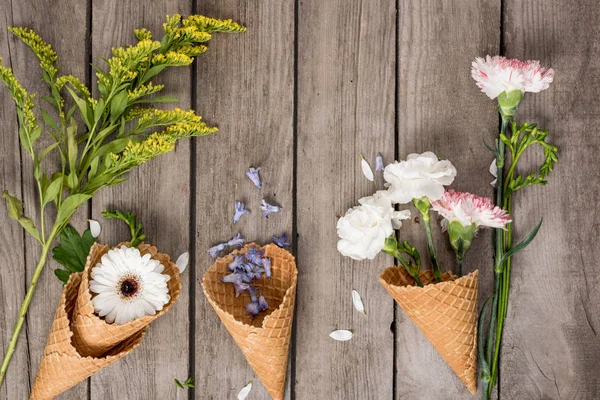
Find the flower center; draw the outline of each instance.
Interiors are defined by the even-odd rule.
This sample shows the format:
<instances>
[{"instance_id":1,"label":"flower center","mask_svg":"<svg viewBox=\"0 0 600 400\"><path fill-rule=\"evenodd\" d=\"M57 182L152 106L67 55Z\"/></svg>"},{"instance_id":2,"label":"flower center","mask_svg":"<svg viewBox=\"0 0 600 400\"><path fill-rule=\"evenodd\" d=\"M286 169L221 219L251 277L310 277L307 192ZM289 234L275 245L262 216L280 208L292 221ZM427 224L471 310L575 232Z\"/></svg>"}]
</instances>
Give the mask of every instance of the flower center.
<instances>
[{"instance_id":1,"label":"flower center","mask_svg":"<svg viewBox=\"0 0 600 400\"><path fill-rule=\"evenodd\" d=\"M135 276L125 276L120 280L118 287L118 291L120 295L123 299L130 299L134 297L138 294L140 287L139 279Z\"/></svg>"}]
</instances>

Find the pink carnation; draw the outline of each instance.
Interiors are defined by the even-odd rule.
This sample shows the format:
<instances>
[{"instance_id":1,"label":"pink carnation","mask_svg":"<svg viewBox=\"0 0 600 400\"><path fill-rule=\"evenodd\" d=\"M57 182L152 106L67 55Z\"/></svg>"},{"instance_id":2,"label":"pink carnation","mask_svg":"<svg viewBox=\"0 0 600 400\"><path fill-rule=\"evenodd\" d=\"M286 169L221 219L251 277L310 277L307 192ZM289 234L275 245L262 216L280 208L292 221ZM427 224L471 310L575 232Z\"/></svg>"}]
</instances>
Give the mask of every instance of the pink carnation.
<instances>
[{"instance_id":1,"label":"pink carnation","mask_svg":"<svg viewBox=\"0 0 600 400\"><path fill-rule=\"evenodd\" d=\"M444 219L442 226L446 226L448 222L458 221L464 226L469 226L474 224L478 227L504 228L506 224L511 222L509 214L504 210L494 205L491 199L464 192L457 192L450 189L445 191L441 199L432 202L432 208L440 214Z\"/></svg>"},{"instance_id":2,"label":"pink carnation","mask_svg":"<svg viewBox=\"0 0 600 400\"><path fill-rule=\"evenodd\" d=\"M520 90L523 92L539 92L548 88L554 77L554 70L541 67L539 61L529 61L523 62L516 59L510 59L500 56L491 57L488 55L485 59L477 57L472 64L471 73L479 88L492 99L497 98L503 91Z\"/></svg>"}]
</instances>

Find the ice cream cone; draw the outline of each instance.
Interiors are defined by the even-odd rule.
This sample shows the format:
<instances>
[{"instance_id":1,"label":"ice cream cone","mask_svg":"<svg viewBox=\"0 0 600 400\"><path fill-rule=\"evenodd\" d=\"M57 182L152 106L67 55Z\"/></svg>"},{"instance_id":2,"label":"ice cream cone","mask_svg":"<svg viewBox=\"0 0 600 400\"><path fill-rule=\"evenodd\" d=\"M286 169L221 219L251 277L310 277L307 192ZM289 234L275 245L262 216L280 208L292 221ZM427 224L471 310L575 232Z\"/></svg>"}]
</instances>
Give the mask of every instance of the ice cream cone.
<instances>
[{"instance_id":1,"label":"ice cream cone","mask_svg":"<svg viewBox=\"0 0 600 400\"><path fill-rule=\"evenodd\" d=\"M73 316L72 327L74 335L73 340L75 346L83 356L100 356L117 344L138 332L166 312L178 298L182 289L182 285L177 266L171 261L169 256L158 252L156 247L141 243L138 247L142 255L151 254L152 258L160 261L165 268L164 272L172 278L167 282L170 298L169 302L158 312L154 315L148 315L125 324L109 324L95 314L92 302L92 295L89 289L89 279L91 270L109 250L108 246L95 243L91 249L83 272ZM121 242L117 247L126 244Z\"/></svg>"},{"instance_id":2,"label":"ice cream cone","mask_svg":"<svg viewBox=\"0 0 600 400\"><path fill-rule=\"evenodd\" d=\"M421 272L419 277L424 287L413 286L414 281L403 268L392 267L385 270L380 276L380 281L409 317L432 344L447 363L466 386L471 393L476 393L477 345L477 311L478 289L478 270L460 278L448 273L443 274L441 283L434 283L432 271Z\"/></svg>"},{"instance_id":3,"label":"ice cream cone","mask_svg":"<svg viewBox=\"0 0 600 400\"><path fill-rule=\"evenodd\" d=\"M272 276L270 280L264 276L254 282L268 303L270 309L254 318L247 315L245 305L250 302L250 295L245 292L236 298L233 285L221 282L221 278L230 272L227 267L233 260L233 254L245 253L251 246L260 247L251 243L240 250L217 260L204 275L203 280L204 293L231 335L242 351L251 366L273 399L278 400L283 399L287 367L288 353L294 312L297 278L297 271L294 258L289 252L272 244L264 247L266 257L271 259Z\"/></svg>"},{"instance_id":4,"label":"ice cream cone","mask_svg":"<svg viewBox=\"0 0 600 400\"><path fill-rule=\"evenodd\" d=\"M75 306L78 290L81 280L81 273L72 274L63 291L55 316L31 395L30 400L47 400L51 399L126 355L141 343L145 330L140 330L108 351L100 357L83 357L71 343L73 333L70 326L72 312Z\"/></svg>"}]
</instances>

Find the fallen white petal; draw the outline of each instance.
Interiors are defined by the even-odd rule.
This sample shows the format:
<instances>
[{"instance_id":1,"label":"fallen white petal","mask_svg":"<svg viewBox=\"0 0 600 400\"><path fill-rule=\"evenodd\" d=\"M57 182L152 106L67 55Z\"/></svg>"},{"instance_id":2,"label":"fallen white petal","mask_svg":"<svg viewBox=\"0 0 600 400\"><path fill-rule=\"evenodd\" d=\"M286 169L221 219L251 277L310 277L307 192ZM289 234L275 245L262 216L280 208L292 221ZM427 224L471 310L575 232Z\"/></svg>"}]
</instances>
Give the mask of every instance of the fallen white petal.
<instances>
[{"instance_id":1,"label":"fallen white petal","mask_svg":"<svg viewBox=\"0 0 600 400\"><path fill-rule=\"evenodd\" d=\"M352 298L353 304L356 310L366 316L366 314L362 300L360 295L356 290L352 290Z\"/></svg>"},{"instance_id":2,"label":"fallen white petal","mask_svg":"<svg viewBox=\"0 0 600 400\"><path fill-rule=\"evenodd\" d=\"M250 392L252 388L252 381L250 381L245 387L241 389L237 396L237 399L240 400L245 400Z\"/></svg>"},{"instance_id":3,"label":"fallen white petal","mask_svg":"<svg viewBox=\"0 0 600 400\"><path fill-rule=\"evenodd\" d=\"M349 340L353 337L353 333L351 331L347 330L337 330L332 332L331 332L329 336L333 339L337 341L345 341Z\"/></svg>"},{"instance_id":4,"label":"fallen white petal","mask_svg":"<svg viewBox=\"0 0 600 400\"><path fill-rule=\"evenodd\" d=\"M489 171L492 176L496 178L497 178L497 170L496 159L494 158L489 168ZM490 184L495 187L497 180L498 179L494 179Z\"/></svg>"},{"instance_id":5,"label":"fallen white petal","mask_svg":"<svg viewBox=\"0 0 600 400\"><path fill-rule=\"evenodd\" d=\"M361 165L363 173L368 180L370 181L374 181L374 175L372 170L370 166L366 160L361 156Z\"/></svg>"},{"instance_id":6,"label":"fallen white petal","mask_svg":"<svg viewBox=\"0 0 600 400\"><path fill-rule=\"evenodd\" d=\"M101 227L98 221L90 219L89 221L88 219L90 232L92 236L92 237L96 238L100 235L101 231Z\"/></svg>"},{"instance_id":7,"label":"fallen white petal","mask_svg":"<svg viewBox=\"0 0 600 400\"><path fill-rule=\"evenodd\" d=\"M183 273L186 269L188 265L189 261L189 252L185 252L179 256L176 262L176 265L181 273Z\"/></svg>"}]
</instances>

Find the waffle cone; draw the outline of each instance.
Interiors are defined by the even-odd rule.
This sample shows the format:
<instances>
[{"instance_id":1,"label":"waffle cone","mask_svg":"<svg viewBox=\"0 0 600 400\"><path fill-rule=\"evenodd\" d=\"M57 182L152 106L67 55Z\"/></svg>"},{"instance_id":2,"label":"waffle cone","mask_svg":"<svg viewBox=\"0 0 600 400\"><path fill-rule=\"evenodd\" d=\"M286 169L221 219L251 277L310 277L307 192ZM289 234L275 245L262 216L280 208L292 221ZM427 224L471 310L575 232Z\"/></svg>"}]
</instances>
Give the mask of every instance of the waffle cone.
<instances>
[{"instance_id":1,"label":"waffle cone","mask_svg":"<svg viewBox=\"0 0 600 400\"><path fill-rule=\"evenodd\" d=\"M297 278L297 271L294 258L289 252L272 244L264 247L265 256L270 258L272 263L272 279L263 277L254 282L269 304L268 314L262 313L253 319L246 315L245 305L250 302L250 296L246 291L236 298L232 284L221 282L221 278L230 272L227 267L233 260L233 254L245 253L251 246L260 247L250 243L242 249L217 260L204 275L202 285L206 297L241 350L249 363L273 399L278 400L283 399L284 393L290 339L294 312Z\"/></svg>"},{"instance_id":2,"label":"waffle cone","mask_svg":"<svg viewBox=\"0 0 600 400\"><path fill-rule=\"evenodd\" d=\"M71 275L62 293L45 349L38 373L35 380L31 395L30 400L47 400L51 399L126 355L141 343L145 330L140 330L104 354L100 357L83 357L72 344L71 316L75 305L81 278L81 273L75 273Z\"/></svg>"},{"instance_id":3,"label":"waffle cone","mask_svg":"<svg viewBox=\"0 0 600 400\"><path fill-rule=\"evenodd\" d=\"M73 340L76 347L83 356L100 356L122 341L130 337L147 326L153 321L165 313L179 297L182 289L182 285L177 266L171 261L169 256L158 252L156 247L141 243L138 247L142 255L151 254L152 258L160 261L164 267L164 272L172 278L167 282L170 298L169 302L158 312L154 315L148 315L125 324L109 324L95 314L92 302L92 295L89 289L89 279L91 270L109 250L108 246L95 243L92 247L88 256L82 276L73 316L72 328L74 333ZM118 247L128 243L120 243Z\"/></svg>"},{"instance_id":4,"label":"waffle cone","mask_svg":"<svg viewBox=\"0 0 600 400\"><path fill-rule=\"evenodd\" d=\"M430 342L465 385L473 395L476 391L477 345L477 311L478 289L478 270L460 278L448 273L443 274L441 283L433 283L433 275L430 270L421 272L419 278L425 287L414 287L414 281L403 268L392 267L385 270L380 276L381 283Z\"/></svg>"}]
</instances>

